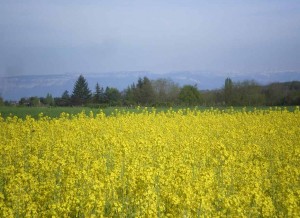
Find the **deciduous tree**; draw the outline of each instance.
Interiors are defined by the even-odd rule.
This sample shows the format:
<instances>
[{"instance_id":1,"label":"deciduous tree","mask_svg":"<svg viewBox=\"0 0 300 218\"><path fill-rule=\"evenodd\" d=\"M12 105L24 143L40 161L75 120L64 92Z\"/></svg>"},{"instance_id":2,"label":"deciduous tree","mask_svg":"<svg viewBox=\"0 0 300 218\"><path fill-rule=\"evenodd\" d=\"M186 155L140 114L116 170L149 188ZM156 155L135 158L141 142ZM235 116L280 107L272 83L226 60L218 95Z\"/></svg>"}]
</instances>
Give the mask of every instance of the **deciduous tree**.
<instances>
[{"instance_id":1,"label":"deciduous tree","mask_svg":"<svg viewBox=\"0 0 300 218\"><path fill-rule=\"evenodd\" d=\"M184 85L186 86L183 86L179 94L179 99L181 103L181 104L189 106L196 105L197 105L201 104L202 100L202 99L201 95L196 86L188 85Z\"/></svg>"}]
</instances>

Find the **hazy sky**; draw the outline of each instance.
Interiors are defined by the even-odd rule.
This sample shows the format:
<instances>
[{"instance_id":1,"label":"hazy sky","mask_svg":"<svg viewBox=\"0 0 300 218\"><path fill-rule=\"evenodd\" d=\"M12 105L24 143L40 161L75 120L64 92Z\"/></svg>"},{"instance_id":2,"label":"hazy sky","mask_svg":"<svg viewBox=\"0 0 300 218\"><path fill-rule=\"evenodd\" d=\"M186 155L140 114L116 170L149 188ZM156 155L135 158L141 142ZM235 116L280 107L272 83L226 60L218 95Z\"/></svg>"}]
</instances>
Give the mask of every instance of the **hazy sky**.
<instances>
[{"instance_id":1,"label":"hazy sky","mask_svg":"<svg viewBox=\"0 0 300 218\"><path fill-rule=\"evenodd\" d=\"M53 74L74 73L89 73L113 71L148 71L160 73L183 70L217 72L226 74L231 73L241 73L291 71L300 71L300 0L211 0L207 1L195 0L151 0L147 1L139 0L89 0L82 1L76 0L0 0L0 75Z\"/></svg>"}]
</instances>

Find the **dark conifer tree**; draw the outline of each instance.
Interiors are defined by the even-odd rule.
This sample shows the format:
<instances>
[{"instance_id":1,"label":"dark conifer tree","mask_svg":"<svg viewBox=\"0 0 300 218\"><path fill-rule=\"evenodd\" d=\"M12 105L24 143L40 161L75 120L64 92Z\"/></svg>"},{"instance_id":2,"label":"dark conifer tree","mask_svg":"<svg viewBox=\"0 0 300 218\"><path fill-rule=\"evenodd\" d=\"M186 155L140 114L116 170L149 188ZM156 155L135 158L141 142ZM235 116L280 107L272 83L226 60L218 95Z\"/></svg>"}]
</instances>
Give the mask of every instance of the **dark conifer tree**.
<instances>
[{"instance_id":1,"label":"dark conifer tree","mask_svg":"<svg viewBox=\"0 0 300 218\"><path fill-rule=\"evenodd\" d=\"M68 91L66 90L65 90L62 95L60 101L60 106L69 106L70 104L71 98Z\"/></svg>"},{"instance_id":2,"label":"dark conifer tree","mask_svg":"<svg viewBox=\"0 0 300 218\"><path fill-rule=\"evenodd\" d=\"M95 92L93 97L94 103L99 103L97 104L102 103L103 103L104 99L104 91L102 86L101 88L98 82L97 83L95 88Z\"/></svg>"},{"instance_id":3,"label":"dark conifer tree","mask_svg":"<svg viewBox=\"0 0 300 218\"><path fill-rule=\"evenodd\" d=\"M231 79L230 78L226 78L225 82L224 91L224 96L225 104L228 106L232 104L233 98L232 100L233 96L233 84Z\"/></svg>"},{"instance_id":4,"label":"dark conifer tree","mask_svg":"<svg viewBox=\"0 0 300 218\"><path fill-rule=\"evenodd\" d=\"M72 100L72 104L77 105L83 105L87 103L91 100L91 96L92 96L90 89L88 88L88 84L85 78L81 75L80 75L76 82L74 86L72 95L71 100Z\"/></svg>"}]
</instances>

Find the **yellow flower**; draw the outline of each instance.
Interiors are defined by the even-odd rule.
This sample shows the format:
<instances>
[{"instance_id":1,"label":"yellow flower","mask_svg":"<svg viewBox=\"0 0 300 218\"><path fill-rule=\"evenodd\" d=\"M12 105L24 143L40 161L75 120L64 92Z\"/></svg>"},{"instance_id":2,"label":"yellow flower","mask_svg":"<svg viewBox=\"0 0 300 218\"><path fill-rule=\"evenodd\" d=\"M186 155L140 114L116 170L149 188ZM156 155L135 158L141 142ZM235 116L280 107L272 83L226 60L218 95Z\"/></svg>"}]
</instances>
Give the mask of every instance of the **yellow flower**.
<instances>
[{"instance_id":1,"label":"yellow flower","mask_svg":"<svg viewBox=\"0 0 300 218\"><path fill-rule=\"evenodd\" d=\"M41 114L37 120L28 116L23 120L12 116L6 119L0 117L0 217L177 217L293 217L300 217L299 165L300 117L299 107L293 112L278 108L263 111L258 109L251 112L246 110L236 111L232 108L222 111L214 108L202 112L190 109L183 109L176 112L171 109L166 112L158 112L154 109L140 108L138 113L115 110L113 116L106 116L101 110L97 115L83 113L76 115L63 114L58 118L49 118Z\"/></svg>"}]
</instances>

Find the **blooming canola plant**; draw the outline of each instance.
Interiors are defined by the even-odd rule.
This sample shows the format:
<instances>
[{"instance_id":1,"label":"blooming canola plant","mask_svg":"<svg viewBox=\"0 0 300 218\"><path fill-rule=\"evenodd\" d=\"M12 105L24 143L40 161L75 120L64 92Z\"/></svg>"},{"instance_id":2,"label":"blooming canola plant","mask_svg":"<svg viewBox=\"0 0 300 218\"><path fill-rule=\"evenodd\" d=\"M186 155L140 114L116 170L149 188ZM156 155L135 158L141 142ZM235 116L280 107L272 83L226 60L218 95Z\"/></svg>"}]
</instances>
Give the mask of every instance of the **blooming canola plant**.
<instances>
[{"instance_id":1,"label":"blooming canola plant","mask_svg":"<svg viewBox=\"0 0 300 218\"><path fill-rule=\"evenodd\" d=\"M272 109L268 110L240 111L231 110L225 111L214 109L203 111L185 109L177 111L156 112L155 109L146 109L136 113L116 110L113 115L107 116L101 111L97 114L85 114L71 115L64 113L58 118L52 118L41 115L38 120L27 116L25 120L12 116L0 119L0 217L7 217L224 217L300 217L300 116L299 107L292 112L282 109Z\"/></svg>"}]
</instances>

